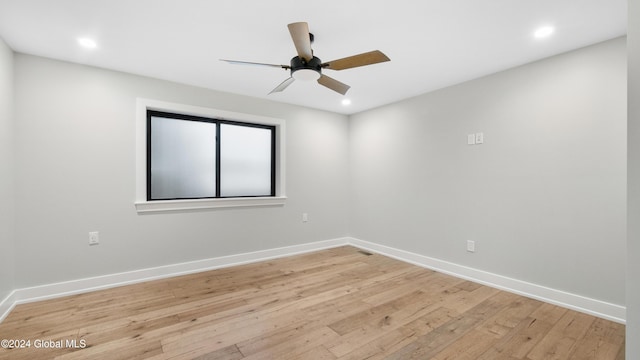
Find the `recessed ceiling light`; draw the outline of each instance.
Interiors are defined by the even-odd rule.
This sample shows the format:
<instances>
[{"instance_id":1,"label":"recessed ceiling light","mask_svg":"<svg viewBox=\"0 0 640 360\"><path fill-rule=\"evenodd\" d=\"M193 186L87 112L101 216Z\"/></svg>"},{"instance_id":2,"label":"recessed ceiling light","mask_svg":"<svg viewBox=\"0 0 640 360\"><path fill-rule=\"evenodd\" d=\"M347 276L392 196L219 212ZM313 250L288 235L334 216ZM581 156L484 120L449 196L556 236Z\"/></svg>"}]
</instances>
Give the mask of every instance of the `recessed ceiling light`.
<instances>
[{"instance_id":1,"label":"recessed ceiling light","mask_svg":"<svg viewBox=\"0 0 640 360\"><path fill-rule=\"evenodd\" d=\"M79 45L80 45L85 48L90 49L96 48L97 47L97 43L93 40L89 38L78 38L77 40Z\"/></svg>"},{"instance_id":2,"label":"recessed ceiling light","mask_svg":"<svg viewBox=\"0 0 640 360\"><path fill-rule=\"evenodd\" d=\"M554 27L550 26L545 26L538 28L534 33L534 37L539 39L548 37L549 36L554 33Z\"/></svg>"},{"instance_id":3,"label":"recessed ceiling light","mask_svg":"<svg viewBox=\"0 0 640 360\"><path fill-rule=\"evenodd\" d=\"M351 100L350 99L346 99L346 98L342 100L342 104L345 106L349 105L351 104Z\"/></svg>"}]
</instances>

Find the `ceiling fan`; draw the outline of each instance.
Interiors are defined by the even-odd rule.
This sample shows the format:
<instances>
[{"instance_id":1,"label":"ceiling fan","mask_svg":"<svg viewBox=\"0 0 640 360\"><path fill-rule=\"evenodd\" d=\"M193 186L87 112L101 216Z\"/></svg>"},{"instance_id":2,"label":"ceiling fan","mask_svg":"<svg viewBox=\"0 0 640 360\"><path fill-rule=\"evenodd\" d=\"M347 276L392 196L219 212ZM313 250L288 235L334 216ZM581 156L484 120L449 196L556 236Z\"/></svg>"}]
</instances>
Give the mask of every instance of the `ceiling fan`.
<instances>
[{"instance_id":1,"label":"ceiling fan","mask_svg":"<svg viewBox=\"0 0 640 360\"><path fill-rule=\"evenodd\" d=\"M221 60L232 64L266 66L282 68L286 70L290 70L291 76L280 84L269 93L281 92L297 79L306 81L315 80L320 84L343 95L349 90L349 86L321 73L323 69L338 70L342 70L389 61L391 60L380 51L376 50L323 63L319 58L313 55L313 51L311 47L314 37L309 31L307 22L298 22L287 25L298 55L292 58L289 65L281 65L229 60L221 59Z\"/></svg>"}]
</instances>

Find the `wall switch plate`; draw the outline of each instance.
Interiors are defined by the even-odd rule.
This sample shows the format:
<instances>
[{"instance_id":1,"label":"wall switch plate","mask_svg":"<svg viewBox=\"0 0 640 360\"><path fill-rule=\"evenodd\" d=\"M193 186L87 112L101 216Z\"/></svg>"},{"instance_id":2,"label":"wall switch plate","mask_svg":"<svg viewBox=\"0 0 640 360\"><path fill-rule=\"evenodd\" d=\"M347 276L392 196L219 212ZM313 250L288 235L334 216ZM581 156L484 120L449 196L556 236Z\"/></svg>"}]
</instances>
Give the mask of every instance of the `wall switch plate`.
<instances>
[{"instance_id":1,"label":"wall switch plate","mask_svg":"<svg viewBox=\"0 0 640 360\"><path fill-rule=\"evenodd\" d=\"M303 213L302 216L302 222L306 222L305 223L309 221L308 214L309 213Z\"/></svg>"},{"instance_id":2,"label":"wall switch plate","mask_svg":"<svg viewBox=\"0 0 640 360\"><path fill-rule=\"evenodd\" d=\"M89 245L98 245L99 243L99 232L95 231L97 232L89 232Z\"/></svg>"},{"instance_id":3,"label":"wall switch plate","mask_svg":"<svg viewBox=\"0 0 640 360\"><path fill-rule=\"evenodd\" d=\"M475 134L468 134L467 144L470 145L474 145L476 142L476 138Z\"/></svg>"},{"instance_id":4,"label":"wall switch plate","mask_svg":"<svg viewBox=\"0 0 640 360\"><path fill-rule=\"evenodd\" d=\"M482 132L480 132L475 134L475 143L478 144L483 144L484 142L484 136Z\"/></svg>"},{"instance_id":5,"label":"wall switch plate","mask_svg":"<svg viewBox=\"0 0 640 360\"><path fill-rule=\"evenodd\" d=\"M470 252L475 252L475 241L471 240L467 240L467 251Z\"/></svg>"}]
</instances>

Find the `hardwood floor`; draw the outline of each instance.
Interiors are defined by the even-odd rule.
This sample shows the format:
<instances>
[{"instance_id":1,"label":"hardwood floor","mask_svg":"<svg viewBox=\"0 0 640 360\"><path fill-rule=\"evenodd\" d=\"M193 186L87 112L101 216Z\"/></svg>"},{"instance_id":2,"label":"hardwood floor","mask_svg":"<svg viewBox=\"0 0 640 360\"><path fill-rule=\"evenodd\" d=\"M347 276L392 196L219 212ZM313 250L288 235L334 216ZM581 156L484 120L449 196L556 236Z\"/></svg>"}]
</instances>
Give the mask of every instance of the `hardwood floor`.
<instances>
[{"instance_id":1,"label":"hardwood floor","mask_svg":"<svg viewBox=\"0 0 640 360\"><path fill-rule=\"evenodd\" d=\"M0 326L0 339L30 340L29 348L0 349L0 359L60 359L196 359L201 360L230 359L480 359L488 360L505 359L602 359L623 360L625 338L623 325L469 282L378 255L368 255L352 247L341 247L314 253L105 290L35 303L18 305Z\"/></svg>"}]
</instances>

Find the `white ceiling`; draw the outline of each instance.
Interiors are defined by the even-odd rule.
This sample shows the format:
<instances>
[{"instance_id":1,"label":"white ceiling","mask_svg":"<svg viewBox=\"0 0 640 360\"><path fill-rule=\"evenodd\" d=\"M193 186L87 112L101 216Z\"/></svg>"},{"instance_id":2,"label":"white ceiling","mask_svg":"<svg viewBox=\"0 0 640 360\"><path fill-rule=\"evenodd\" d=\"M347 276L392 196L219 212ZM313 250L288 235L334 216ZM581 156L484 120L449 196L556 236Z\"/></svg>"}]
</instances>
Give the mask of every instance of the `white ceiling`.
<instances>
[{"instance_id":1,"label":"white ceiling","mask_svg":"<svg viewBox=\"0 0 640 360\"><path fill-rule=\"evenodd\" d=\"M284 0L0 0L0 35L15 51L128 72L213 89L348 114L368 109L626 34L627 0L370 0L366 1L332 0L313 2ZM266 95L289 75L287 71L276 68L233 65L218 61L225 59L281 64L287 64L296 53L286 25L298 21L308 22L311 32L315 35L314 54L325 62L378 48L391 58L391 62L340 71L325 70L324 73L352 87L344 97L316 83L296 82L283 92ZM545 23L556 27L554 35L544 40L534 39L531 33ZM99 44L94 50L79 48L77 37L91 37ZM343 106L340 102L345 96L353 101L351 105Z\"/></svg>"}]
</instances>

